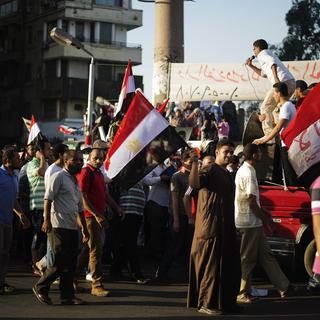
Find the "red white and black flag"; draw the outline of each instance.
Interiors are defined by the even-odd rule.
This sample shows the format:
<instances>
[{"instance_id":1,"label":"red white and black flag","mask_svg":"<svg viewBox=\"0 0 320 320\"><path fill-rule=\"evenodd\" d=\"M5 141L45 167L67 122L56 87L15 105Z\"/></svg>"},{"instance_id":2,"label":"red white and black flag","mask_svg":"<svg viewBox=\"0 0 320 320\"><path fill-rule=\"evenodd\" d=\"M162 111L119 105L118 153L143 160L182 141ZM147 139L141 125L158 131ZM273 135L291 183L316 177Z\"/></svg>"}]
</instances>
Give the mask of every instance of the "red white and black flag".
<instances>
[{"instance_id":1,"label":"red white and black flag","mask_svg":"<svg viewBox=\"0 0 320 320\"><path fill-rule=\"evenodd\" d=\"M41 132L37 122L36 121L34 116L32 115L31 121L29 134L28 138L27 145L32 144L36 144L38 141L41 135Z\"/></svg>"},{"instance_id":2,"label":"red white and black flag","mask_svg":"<svg viewBox=\"0 0 320 320\"><path fill-rule=\"evenodd\" d=\"M167 121L152 105L144 96L141 92L137 90L134 98L119 128L107 155L105 165L108 176L122 187L127 189L133 186L152 170L177 150L183 147L188 147L186 143L180 136L173 127L171 127Z\"/></svg>"},{"instance_id":3,"label":"red white and black flag","mask_svg":"<svg viewBox=\"0 0 320 320\"><path fill-rule=\"evenodd\" d=\"M309 186L314 179L319 176L320 168L320 84L319 84L311 90L305 98L298 110L295 117L287 128L282 132L281 137L288 149L288 154L289 160L298 177L300 182L305 186Z\"/></svg>"},{"instance_id":4,"label":"red white and black flag","mask_svg":"<svg viewBox=\"0 0 320 320\"><path fill-rule=\"evenodd\" d=\"M121 91L119 96L118 103L117 107L115 111L115 118L119 112L120 116L126 113L134 96L135 92L135 84L134 77L132 71L131 60L129 59L122 84Z\"/></svg>"}]
</instances>

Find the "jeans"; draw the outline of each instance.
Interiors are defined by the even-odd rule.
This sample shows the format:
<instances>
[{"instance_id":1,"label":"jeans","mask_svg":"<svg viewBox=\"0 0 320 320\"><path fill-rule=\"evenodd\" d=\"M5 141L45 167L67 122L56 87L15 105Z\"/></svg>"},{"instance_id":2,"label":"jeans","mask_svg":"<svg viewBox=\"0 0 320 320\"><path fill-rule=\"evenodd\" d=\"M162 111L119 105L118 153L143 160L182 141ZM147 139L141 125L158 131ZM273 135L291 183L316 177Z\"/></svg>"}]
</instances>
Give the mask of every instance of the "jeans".
<instances>
[{"instance_id":1,"label":"jeans","mask_svg":"<svg viewBox=\"0 0 320 320\"><path fill-rule=\"evenodd\" d=\"M0 288L3 288L5 283L5 277L8 269L10 254L10 249L12 241L12 228L11 224L0 224Z\"/></svg>"},{"instance_id":2,"label":"jeans","mask_svg":"<svg viewBox=\"0 0 320 320\"><path fill-rule=\"evenodd\" d=\"M53 228L49 235L48 235L53 253L54 259L53 265L48 267L36 285L38 292L42 294L48 295L52 283L60 276L60 295L61 299L70 299L74 298L74 292L73 283L78 251L78 231L74 230L59 228Z\"/></svg>"}]
</instances>

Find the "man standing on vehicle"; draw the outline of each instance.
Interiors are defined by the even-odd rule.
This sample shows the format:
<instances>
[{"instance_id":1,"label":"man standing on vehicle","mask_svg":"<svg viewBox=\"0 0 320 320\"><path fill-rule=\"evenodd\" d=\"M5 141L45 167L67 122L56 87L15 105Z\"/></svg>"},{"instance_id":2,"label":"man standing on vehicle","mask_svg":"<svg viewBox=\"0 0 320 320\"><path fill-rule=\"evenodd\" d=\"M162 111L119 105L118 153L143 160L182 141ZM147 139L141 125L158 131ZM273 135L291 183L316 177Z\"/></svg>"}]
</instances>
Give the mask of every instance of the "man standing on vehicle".
<instances>
[{"instance_id":1,"label":"man standing on vehicle","mask_svg":"<svg viewBox=\"0 0 320 320\"><path fill-rule=\"evenodd\" d=\"M288 293L289 286L289 282L287 278L281 270L276 260L272 255L271 250L264 233L263 225L272 230L272 222L270 214L260 206L259 195L259 189L254 166L261 158L261 152L256 144L247 144L244 148L243 152L245 160L242 166L238 169L235 180L236 187L235 202L235 208L236 226L241 234L241 245L240 249L242 274L239 294L237 300L240 303L252 303L250 295L251 285L251 274L258 261L260 263L272 283L278 290L281 297L285 297Z\"/></svg>"},{"instance_id":2,"label":"man standing on vehicle","mask_svg":"<svg viewBox=\"0 0 320 320\"><path fill-rule=\"evenodd\" d=\"M272 85L280 82L284 82L288 88L288 93L287 98L289 99L293 93L295 89L295 81L294 77L276 55L269 50L268 49L268 43L263 39L257 39L253 44L253 48L254 54L260 63L261 69L252 64L253 57L247 59L246 64L256 73L260 76L268 78ZM260 114L261 114L259 118L262 123L262 127L265 135L269 135L273 128L274 127L273 122L272 112L276 107L278 103L274 100L273 93L273 86L268 92L260 108ZM271 144L273 141L270 141Z\"/></svg>"}]
</instances>

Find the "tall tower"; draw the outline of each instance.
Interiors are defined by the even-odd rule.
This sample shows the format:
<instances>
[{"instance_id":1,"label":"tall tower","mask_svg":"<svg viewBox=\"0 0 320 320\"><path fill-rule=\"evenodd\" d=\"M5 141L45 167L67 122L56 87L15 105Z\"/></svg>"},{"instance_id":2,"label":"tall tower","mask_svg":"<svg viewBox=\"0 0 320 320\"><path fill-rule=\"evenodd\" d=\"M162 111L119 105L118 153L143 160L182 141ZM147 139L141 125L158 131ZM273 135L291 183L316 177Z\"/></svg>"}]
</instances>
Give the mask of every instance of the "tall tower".
<instances>
[{"instance_id":1,"label":"tall tower","mask_svg":"<svg viewBox=\"0 0 320 320\"><path fill-rule=\"evenodd\" d=\"M169 67L171 62L177 62L181 63L184 62L184 13L183 8L184 4L184 0L155 0L155 35L154 58L153 83L153 104L161 103L166 98L168 93Z\"/></svg>"}]
</instances>

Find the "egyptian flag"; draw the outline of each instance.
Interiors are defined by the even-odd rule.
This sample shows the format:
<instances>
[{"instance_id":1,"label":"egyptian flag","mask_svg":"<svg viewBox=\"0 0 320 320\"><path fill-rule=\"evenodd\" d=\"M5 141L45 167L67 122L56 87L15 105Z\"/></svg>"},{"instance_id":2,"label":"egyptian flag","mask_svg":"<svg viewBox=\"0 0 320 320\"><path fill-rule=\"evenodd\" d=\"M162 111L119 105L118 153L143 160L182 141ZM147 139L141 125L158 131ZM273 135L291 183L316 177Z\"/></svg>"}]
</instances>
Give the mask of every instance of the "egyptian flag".
<instances>
[{"instance_id":1,"label":"egyptian flag","mask_svg":"<svg viewBox=\"0 0 320 320\"><path fill-rule=\"evenodd\" d=\"M188 147L186 143L180 136L173 127L171 127L167 121L150 103L139 90L136 90L135 96L117 132L107 155L105 163L105 167L109 178L110 178L122 187L128 189L133 186L152 170L177 150L183 147Z\"/></svg>"},{"instance_id":2,"label":"egyptian flag","mask_svg":"<svg viewBox=\"0 0 320 320\"><path fill-rule=\"evenodd\" d=\"M67 135L78 135L83 134L83 129L81 128L76 128L65 125L60 125L58 128L59 132L60 132Z\"/></svg>"},{"instance_id":3,"label":"egyptian flag","mask_svg":"<svg viewBox=\"0 0 320 320\"><path fill-rule=\"evenodd\" d=\"M134 96L135 92L135 86L134 77L132 71L131 60L129 59L122 84L121 91L119 96L118 103L117 107L115 111L115 117L123 115L126 113Z\"/></svg>"},{"instance_id":4,"label":"egyptian flag","mask_svg":"<svg viewBox=\"0 0 320 320\"><path fill-rule=\"evenodd\" d=\"M281 137L288 149L288 154L289 160L299 179L302 185L309 186L314 179L319 176L320 170L320 84L319 84L311 90L305 98L298 110L295 117L286 129L282 132Z\"/></svg>"},{"instance_id":5,"label":"egyptian flag","mask_svg":"<svg viewBox=\"0 0 320 320\"><path fill-rule=\"evenodd\" d=\"M29 133L27 145L32 144L30 143L35 144L42 138L41 134L40 129L33 115L32 115L30 127L30 131Z\"/></svg>"}]
</instances>

